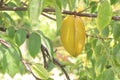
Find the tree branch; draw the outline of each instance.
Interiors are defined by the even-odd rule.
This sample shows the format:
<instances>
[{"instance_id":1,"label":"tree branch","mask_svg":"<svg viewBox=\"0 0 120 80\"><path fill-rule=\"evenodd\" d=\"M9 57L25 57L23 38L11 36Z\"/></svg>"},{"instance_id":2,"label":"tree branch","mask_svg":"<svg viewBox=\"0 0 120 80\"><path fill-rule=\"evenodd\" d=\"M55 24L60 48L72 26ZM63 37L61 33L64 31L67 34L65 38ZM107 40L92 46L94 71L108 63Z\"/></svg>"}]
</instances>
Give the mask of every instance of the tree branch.
<instances>
[{"instance_id":1,"label":"tree branch","mask_svg":"<svg viewBox=\"0 0 120 80\"><path fill-rule=\"evenodd\" d=\"M43 45L41 45L41 50L43 57L44 64L44 68L47 68L48 66L46 59L45 49Z\"/></svg>"},{"instance_id":2,"label":"tree branch","mask_svg":"<svg viewBox=\"0 0 120 80\"><path fill-rule=\"evenodd\" d=\"M27 11L27 7L0 7L0 11ZM85 17L89 17L96 18L97 16L97 14L85 13L79 13L79 12L75 14L78 16ZM42 10L44 11L42 12L55 12L55 9L48 8L46 8ZM64 11L63 9L62 14L74 15L74 12L69 11L65 10ZM120 21L120 16L113 16L112 19L118 21Z\"/></svg>"},{"instance_id":3,"label":"tree branch","mask_svg":"<svg viewBox=\"0 0 120 80\"><path fill-rule=\"evenodd\" d=\"M64 66L59 63L55 58L52 58L52 60L51 59L47 49L44 45L41 45L42 48L41 49L43 55L47 57L50 62L51 60L55 65L59 66L65 75L67 79L68 80L70 80L69 76L64 68ZM44 60L44 64L46 64L44 66L47 64ZM45 53L46 51L46 55ZM45 59L44 57L43 59ZM49 57L48 58L48 56L49 56Z\"/></svg>"},{"instance_id":4,"label":"tree branch","mask_svg":"<svg viewBox=\"0 0 120 80\"><path fill-rule=\"evenodd\" d=\"M56 19L51 17L51 16L48 15L44 13L41 13L42 15L52 20L56 21Z\"/></svg>"},{"instance_id":5,"label":"tree branch","mask_svg":"<svg viewBox=\"0 0 120 80\"><path fill-rule=\"evenodd\" d=\"M64 73L67 79L67 80L71 80L70 79L66 71L63 67L57 60L53 58L53 63L60 67L61 69Z\"/></svg>"},{"instance_id":6,"label":"tree branch","mask_svg":"<svg viewBox=\"0 0 120 80\"><path fill-rule=\"evenodd\" d=\"M94 38L104 40L111 39L113 38L109 38L97 36L86 34L87 37L93 37Z\"/></svg>"},{"instance_id":7,"label":"tree branch","mask_svg":"<svg viewBox=\"0 0 120 80\"><path fill-rule=\"evenodd\" d=\"M6 6L4 7L0 7L0 11L27 11L27 7L10 7Z\"/></svg>"},{"instance_id":8,"label":"tree branch","mask_svg":"<svg viewBox=\"0 0 120 80\"><path fill-rule=\"evenodd\" d=\"M5 46L5 47L10 48L10 46L7 42L0 38L0 43Z\"/></svg>"}]
</instances>

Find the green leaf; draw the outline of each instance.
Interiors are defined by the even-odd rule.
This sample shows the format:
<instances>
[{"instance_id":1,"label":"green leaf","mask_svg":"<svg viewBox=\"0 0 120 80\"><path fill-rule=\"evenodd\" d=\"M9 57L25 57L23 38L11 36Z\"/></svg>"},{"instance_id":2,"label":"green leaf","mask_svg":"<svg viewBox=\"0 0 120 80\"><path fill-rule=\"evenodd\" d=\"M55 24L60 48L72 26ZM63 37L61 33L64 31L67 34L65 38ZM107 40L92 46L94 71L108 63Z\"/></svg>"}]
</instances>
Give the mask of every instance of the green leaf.
<instances>
[{"instance_id":1,"label":"green leaf","mask_svg":"<svg viewBox=\"0 0 120 80\"><path fill-rule=\"evenodd\" d=\"M96 80L114 80L115 76L114 78L114 74L112 70L110 69L105 70L101 75L100 74Z\"/></svg>"},{"instance_id":2,"label":"green leaf","mask_svg":"<svg viewBox=\"0 0 120 80\"><path fill-rule=\"evenodd\" d=\"M19 55L16 50L13 49L13 48L9 48L11 49L6 50L5 55L5 60L6 58L5 63L7 63L3 65L6 66L6 72L12 77L14 77L16 73L20 72L19 71L19 67L20 59Z\"/></svg>"},{"instance_id":3,"label":"green leaf","mask_svg":"<svg viewBox=\"0 0 120 80\"><path fill-rule=\"evenodd\" d=\"M58 36L59 32L61 26L62 21L62 17L61 13L62 15L61 10L61 1L59 0L55 0L54 5L55 3L55 10L57 23L57 34ZM58 1L59 1L59 2L58 3Z\"/></svg>"},{"instance_id":4,"label":"green leaf","mask_svg":"<svg viewBox=\"0 0 120 80\"><path fill-rule=\"evenodd\" d=\"M2 16L3 16L5 20L11 24L13 24L14 26L15 22L14 21L8 13L4 12Z\"/></svg>"},{"instance_id":5,"label":"green leaf","mask_svg":"<svg viewBox=\"0 0 120 80\"><path fill-rule=\"evenodd\" d=\"M112 5L116 4L119 0L110 0Z\"/></svg>"},{"instance_id":6,"label":"green leaf","mask_svg":"<svg viewBox=\"0 0 120 80\"><path fill-rule=\"evenodd\" d=\"M97 21L98 28L101 32L110 22L112 17L112 9L110 3L106 0L104 0L104 2L100 4L98 12Z\"/></svg>"},{"instance_id":7,"label":"green leaf","mask_svg":"<svg viewBox=\"0 0 120 80\"><path fill-rule=\"evenodd\" d=\"M47 70L50 71L55 67L54 63L50 61L49 61Z\"/></svg>"},{"instance_id":8,"label":"green leaf","mask_svg":"<svg viewBox=\"0 0 120 80\"><path fill-rule=\"evenodd\" d=\"M9 1L7 5L13 7L18 6L13 2Z\"/></svg>"},{"instance_id":9,"label":"green leaf","mask_svg":"<svg viewBox=\"0 0 120 80\"><path fill-rule=\"evenodd\" d=\"M88 76L91 78L93 79L91 80L95 80L94 79L96 76L94 68L87 68L88 74L89 72Z\"/></svg>"},{"instance_id":10,"label":"green leaf","mask_svg":"<svg viewBox=\"0 0 120 80\"><path fill-rule=\"evenodd\" d=\"M95 70L97 75L101 73L104 69L104 67L106 63L106 57L104 56L99 56L99 58L96 62L95 66Z\"/></svg>"},{"instance_id":11,"label":"green leaf","mask_svg":"<svg viewBox=\"0 0 120 80\"><path fill-rule=\"evenodd\" d=\"M44 1L45 0L30 0L29 3L29 13L30 19L33 25L37 23L38 21L39 16L41 13L43 9Z\"/></svg>"},{"instance_id":12,"label":"green leaf","mask_svg":"<svg viewBox=\"0 0 120 80\"><path fill-rule=\"evenodd\" d=\"M54 55L53 48L51 40L44 36L44 44L46 45L46 49L47 48L51 58L53 58L53 53Z\"/></svg>"},{"instance_id":13,"label":"green leaf","mask_svg":"<svg viewBox=\"0 0 120 80\"><path fill-rule=\"evenodd\" d=\"M45 1L44 5L45 3L44 7L48 7L55 8L54 1L55 0L45 0Z\"/></svg>"},{"instance_id":14,"label":"green leaf","mask_svg":"<svg viewBox=\"0 0 120 80\"><path fill-rule=\"evenodd\" d=\"M21 19L22 17L23 19L24 13L20 11L16 11L16 13Z\"/></svg>"},{"instance_id":15,"label":"green leaf","mask_svg":"<svg viewBox=\"0 0 120 80\"><path fill-rule=\"evenodd\" d=\"M113 36L115 40L119 40L120 36L120 24L117 23L113 25Z\"/></svg>"},{"instance_id":16,"label":"green leaf","mask_svg":"<svg viewBox=\"0 0 120 80\"><path fill-rule=\"evenodd\" d=\"M19 67L19 73L24 75L26 71L26 69L22 62L20 62Z\"/></svg>"},{"instance_id":17,"label":"green leaf","mask_svg":"<svg viewBox=\"0 0 120 80\"><path fill-rule=\"evenodd\" d=\"M92 42L92 47L95 48L97 43L98 39L93 39Z\"/></svg>"},{"instance_id":18,"label":"green leaf","mask_svg":"<svg viewBox=\"0 0 120 80\"><path fill-rule=\"evenodd\" d=\"M72 11L73 10L75 10L76 4L76 0L68 0L69 9Z\"/></svg>"},{"instance_id":19,"label":"green leaf","mask_svg":"<svg viewBox=\"0 0 120 80\"><path fill-rule=\"evenodd\" d=\"M91 13L95 12L96 8L97 10L97 4L96 6L97 2L95 1L91 1L90 3L91 9Z\"/></svg>"},{"instance_id":20,"label":"green leaf","mask_svg":"<svg viewBox=\"0 0 120 80\"><path fill-rule=\"evenodd\" d=\"M97 60L101 55L102 48L101 45L97 45L94 49L94 56Z\"/></svg>"},{"instance_id":21,"label":"green leaf","mask_svg":"<svg viewBox=\"0 0 120 80\"><path fill-rule=\"evenodd\" d=\"M36 77L43 80L44 79L45 80L49 78L49 74L46 69L42 66L38 64L35 64L31 66L31 70Z\"/></svg>"},{"instance_id":22,"label":"green leaf","mask_svg":"<svg viewBox=\"0 0 120 80\"><path fill-rule=\"evenodd\" d=\"M9 27L6 31L7 35L11 38L13 38L15 33L15 31L14 27Z\"/></svg>"},{"instance_id":23,"label":"green leaf","mask_svg":"<svg viewBox=\"0 0 120 80\"><path fill-rule=\"evenodd\" d=\"M2 60L4 55L3 54L1 50L0 52L0 63Z\"/></svg>"},{"instance_id":24,"label":"green leaf","mask_svg":"<svg viewBox=\"0 0 120 80\"><path fill-rule=\"evenodd\" d=\"M51 60L52 60L54 52L53 49L52 41L44 35L41 31L37 31L39 35L41 35L42 44L46 47L50 56Z\"/></svg>"},{"instance_id":25,"label":"green leaf","mask_svg":"<svg viewBox=\"0 0 120 80\"><path fill-rule=\"evenodd\" d=\"M90 48L88 52L87 50L87 58L89 61L92 57L93 50L91 49Z\"/></svg>"},{"instance_id":26,"label":"green leaf","mask_svg":"<svg viewBox=\"0 0 120 80\"><path fill-rule=\"evenodd\" d=\"M15 41L18 46L22 45L26 38L26 30L22 29L20 29L16 32L15 37Z\"/></svg>"},{"instance_id":27,"label":"green leaf","mask_svg":"<svg viewBox=\"0 0 120 80\"><path fill-rule=\"evenodd\" d=\"M89 51L92 47L91 43L86 43L85 46L85 51Z\"/></svg>"},{"instance_id":28,"label":"green leaf","mask_svg":"<svg viewBox=\"0 0 120 80\"><path fill-rule=\"evenodd\" d=\"M120 41L118 44L114 46L113 50L113 54L116 55L120 50Z\"/></svg>"},{"instance_id":29,"label":"green leaf","mask_svg":"<svg viewBox=\"0 0 120 80\"><path fill-rule=\"evenodd\" d=\"M102 34L104 37L108 37L109 33L109 27L108 26L104 28L102 32Z\"/></svg>"},{"instance_id":30,"label":"green leaf","mask_svg":"<svg viewBox=\"0 0 120 80\"><path fill-rule=\"evenodd\" d=\"M114 46L113 51L114 58L116 62L116 64L120 65L120 42Z\"/></svg>"},{"instance_id":31,"label":"green leaf","mask_svg":"<svg viewBox=\"0 0 120 80\"><path fill-rule=\"evenodd\" d=\"M31 32L29 39L28 40L27 47L28 45L28 50L30 54L33 58L37 55L40 49L41 43L41 38L37 33L33 32L32 34Z\"/></svg>"},{"instance_id":32,"label":"green leaf","mask_svg":"<svg viewBox=\"0 0 120 80\"><path fill-rule=\"evenodd\" d=\"M115 56L116 64L117 62L120 66L120 51L119 49Z\"/></svg>"},{"instance_id":33,"label":"green leaf","mask_svg":"<svg viewBox=\"0 0 120 80\"><path fill-rule=\"evenodd\" d=\"M62 4L64 9L66 9L67 5L67 0L62 0Z\"/></svg>"},{"instance_id":34,"label":"green leaf","mask_svg":"<svg viewBox=\"0 0 120 80\"><path fill-rule=\"evenodd\" d=\"M60 10L62 9L62 1L60 0L55 0L55 2ZM55 5L55 7L56 7L56 6Z\"/></svg>"}]
</instances>

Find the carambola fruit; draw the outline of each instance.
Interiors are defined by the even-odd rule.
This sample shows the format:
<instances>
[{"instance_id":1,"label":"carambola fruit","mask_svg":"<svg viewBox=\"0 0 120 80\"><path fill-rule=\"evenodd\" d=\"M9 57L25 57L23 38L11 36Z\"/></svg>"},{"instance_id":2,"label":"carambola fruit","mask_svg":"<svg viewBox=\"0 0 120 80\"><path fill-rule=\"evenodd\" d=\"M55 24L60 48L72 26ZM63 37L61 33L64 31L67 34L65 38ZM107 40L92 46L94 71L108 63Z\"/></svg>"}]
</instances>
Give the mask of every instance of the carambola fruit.
<instances>
[{"instance_id":1,"label":"carambola fruit","mask_svg":"<svg viewBox=\"0 0 120 80\"><path fill-rule=\"evenodd\" d=\"M65 17L62 23L62 25L60 31L60 36L63 47L67 50L69 54L75 57L76 57L82 52L85 42L86 33L85 32L85 28L83 23L80 17L75 15L70 15L66 17Z\"/></svg>"}]
</instances>

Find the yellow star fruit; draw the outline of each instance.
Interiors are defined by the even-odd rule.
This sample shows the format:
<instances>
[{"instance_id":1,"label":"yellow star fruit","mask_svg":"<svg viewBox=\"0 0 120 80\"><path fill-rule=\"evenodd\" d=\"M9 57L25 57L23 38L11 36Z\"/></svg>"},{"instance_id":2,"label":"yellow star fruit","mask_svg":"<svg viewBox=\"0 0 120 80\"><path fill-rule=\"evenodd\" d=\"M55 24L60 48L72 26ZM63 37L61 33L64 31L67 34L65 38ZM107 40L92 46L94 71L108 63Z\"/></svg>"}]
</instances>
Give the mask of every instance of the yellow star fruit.
<instances>
[{"instance_id":1,"label":"yellow star fruit","mask_svg":"<svg viewBox=\"0 0 120 80\"><path fill-rule=\"evenodd\" d=\"M86 33L85 32L85 28L83 23L79 16L74 15L70 15L66 17L65 17L62 23L62 25L60 31L60 36L63 47L65 48L68 53L74 57L76 57L82 52L85 42Z\"/></svg>"}]
</instances>

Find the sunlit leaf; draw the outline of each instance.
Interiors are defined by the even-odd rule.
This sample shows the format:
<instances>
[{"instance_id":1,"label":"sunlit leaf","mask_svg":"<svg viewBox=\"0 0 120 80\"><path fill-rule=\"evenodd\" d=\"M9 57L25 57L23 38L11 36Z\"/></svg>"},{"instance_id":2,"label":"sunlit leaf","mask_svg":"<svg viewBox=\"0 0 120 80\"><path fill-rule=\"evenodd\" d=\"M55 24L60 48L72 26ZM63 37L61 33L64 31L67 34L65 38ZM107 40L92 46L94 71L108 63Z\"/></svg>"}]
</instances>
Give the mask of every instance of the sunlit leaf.
<instances>
[{"instance_id":1,"label":"sunlit leaf","mask_svg":"<svg viewBox=\"0 0 120 80\"><path fill-rule=\"evenodd\" d=\"M33 32L32 34L31 32L29 39L28 40L27 47L28 45L28 50L31 56L34 58L39 52L41 44L41 38L37 33Z\"/></svg>"},{"instance_id":2,"label":"sunlit leaf","mask_svg":"<svg viewBox=\"0 0 120 80\"><path fill-rule=\"evenodd\" d=\"M43 34L42 32L38 31L38 34L41 35L41 38L43 46L46 47L47 51L48 49L48 55L50 55L51 60L53 57L54 52L53 51L52 41Z\"/></svg>"},{"instance_id":3,"label":"sunlit leaf","mask_svg":"<svg viewBox=\"0 0 120 80\"><path fill-rule=\"evenodd\" d=\"M62 4L64 9L66 9L67 5L67 0L62 0Z\"/></svg>"},{"instance_id":4,"label":"sunlit leaf","mask_svg":"<svg viewBox=\"0 0 120 80\"><path fill-rule=\"evenodd\" d=\"M97 20L97 24L100 31L101 31L110 23L112 16L112 9L110 3L106 0L104 0L104 2L100 4L98 12Z\"/></svg>"},{"instance_id":5,"label":"sunlit leaf","mask_svg":"<svg viewBox=\"0 0 120 80\"><path fill-rule=\"evenodd\" d=\"M6 60L6 72L12 77L14 77L16 73L20 72L19 71L19 67L20 59L19 55L16 50L15 51L12 47L11 49L9 49L5 52Z\"/></svg>"},{"instance_id":6,"label":"sunlit leaf","mask_svg":"<svg viewBox=\"0 0 120 80\"><path fill-rule=\"evenodd\" d=\"M49 78L49 74L46 69L42 66L38 64L35 64L31 66L31 70L35 76L39 78L40 79L44 79L45 80Z\"/></svg>"},{"instance_id":7,"label":"sunlit leaf","mask_svg":"<svg viewBox=\"0 0 120 80\"><path fill-rule=\"evenodd\" d=\"M30 0L29 3L29 13L30 19L33 25L37 23L38 21L39 16L43 9L44 1L45 0Z\"/></svg>"},{"instance_id":8,"label":"sunlit leaf","mask_svg":"<svg viewBox=\"0 0 120 80\"><path fill-rule=\"evenodd\" d=\"M61 26L62 21L62 17L61 13L62 15L61 10L61 0L55 0L54 2L55 6L55 10L57 23L57 34L58 36L59 32Z\"/></svg>"},{"instance_id":9,"label":"sunlit leaf","mask_svg":"<svg viewBox=\"0 0 120 80\"><path fill-rule=\"evenodd\" d=\"M15 22L14 21L8 13L4 12L3 15L4 19L11 24L13 24L14 26Z\"/></svg>"}]
</instances>

